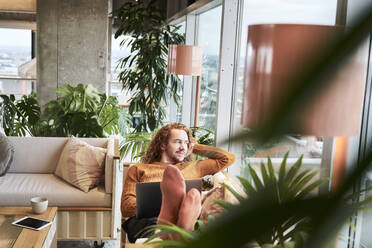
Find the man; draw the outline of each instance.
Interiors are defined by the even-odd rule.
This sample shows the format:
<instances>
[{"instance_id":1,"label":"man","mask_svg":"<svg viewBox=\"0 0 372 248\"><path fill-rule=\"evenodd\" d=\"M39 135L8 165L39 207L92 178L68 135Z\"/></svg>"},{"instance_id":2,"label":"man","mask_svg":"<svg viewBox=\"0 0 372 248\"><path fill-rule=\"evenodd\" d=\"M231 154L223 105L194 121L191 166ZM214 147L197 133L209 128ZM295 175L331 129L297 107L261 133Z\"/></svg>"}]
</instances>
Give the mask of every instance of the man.
<instances>
[{"instance_id":1,"label":"man","mask_svg":"<svg viewBox=\"0 0 372 248\"><path fill-rule=\"evenodd\" d=\"M134 165L129 168L125 181L122 197L121 208L123 216L132 217L123 226L126 231L131 242L130 232L131 226L136 226L140 222L144 220L135 219L136 209L136 193L135 191L136 183L143 182L154 182L161 181L162 199L162 204L157 223L162 224L171 222L191 231L200 211L200 193L196 190L190 190L186 195L185 190L184 178L191 179L200 178L207 175L212 175L230 166L235 160L235 155L222 149L199 144L195 143L190 130L185 125L177 123L171 123L159 129L151 142L145 155L142 159L140 164ZM200 156L207 157L207 159L201 160L190 161L190 157L192 153ZM153 220L143 222L143 227L152 224Z\"/></svg>"}]
</instances>

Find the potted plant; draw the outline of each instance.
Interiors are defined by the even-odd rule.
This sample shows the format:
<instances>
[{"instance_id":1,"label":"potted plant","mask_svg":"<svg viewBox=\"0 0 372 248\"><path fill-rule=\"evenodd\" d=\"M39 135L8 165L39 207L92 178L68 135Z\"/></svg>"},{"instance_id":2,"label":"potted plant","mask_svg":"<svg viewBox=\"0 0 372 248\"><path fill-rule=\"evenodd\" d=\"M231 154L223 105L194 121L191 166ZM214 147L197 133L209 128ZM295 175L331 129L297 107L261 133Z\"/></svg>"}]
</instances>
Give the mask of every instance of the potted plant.
<instances>
[{"instance_id":1,"label":"potted plant","mask_svg":"<svg viewBox=\"0 0 372 248\"><path fill-rule=\"evenodd\" d=\"M291 166L287 169L287 158L289 153L287 152L284 157L278 171L276 173L269 156L266 165L261 161L260 168L260 175L255 171L251 165L248 166L252 180L241 177L238 177L246 195L242 195L228 185L223 184L237 199L241 203L248 201L252 204L257 199L264 195L266 200L271 202L270 204L279 206L288 202L298 201L309 197L317 187L329 179L323 178L319 179L315 178L319 175L319 170L302 169L302 156ZM295 240L299 240L311 227L311 223L304 216L293 214L279 222L267 232L262 234L255 239L253 243L246 244L246 247L255 247L268 248L272 247L281 248L294 247ZM181 245L196 239L199 235L207 230L205 226L202 222L198 221L199 230L193 232L185 230L174 225L169 226L159 225L152 228L158 228L162 231L150 237L148 242L167 233L176 232L184 239L181 241L153 241L162 247L170 247L176 244ZM236 206L223 200L214 200L228 211L233 211Z\"/></svg>"},{"instance_id":2,"label":"potted plant","mask_svg":"<svg viewBox=\"0 0 372 248\"><path fill-rule=\"evenodd\" d=\"M97 90L91 85L78 84L75 88L67 84L63 87L56 90L58 98L47 103L43 114L37 101L35 93L23 97L19 100L15 99L14 95L9 96L3 95L0 96L3 100L0 104L2 115L2 124L6 135L11 136L22 136L29 135L34 136L57 137L75 136L82 137L104 137L110 134L115 134L119 133L118 126L119 122L119 109L116 98L111 96L107 98L105 94L98 94Z\"/></svg>"},{"instance_id":3,"label":"potted plant","mask_svg":"<svg viewBox=\"0 0 372 248\"><path fill-rule=\"evenodd\" d=\"M166 116L165 107L169 102L171 97L178 106L180 98L178 94L181 84L178 76L167 74L167 57L169 44L180 44L184 42L184 36L178 32L179 27L172 25L166 21L163 12L156 8L156 1L152 0L145 4L141 1L129 1L125 3L114 13L114 17L119 21L119 27L115 34L115 39L121 36L130 35L130 37L123 40L120 45L131 45L131 54L121 59L118 67L122 70L119 74L119 81L123 84L123 89L133 93L130 101L129 112L131 116L139 115L139 119L134 131L145 132L152 131L161 126Z\"/></svg>"}]
</instances>

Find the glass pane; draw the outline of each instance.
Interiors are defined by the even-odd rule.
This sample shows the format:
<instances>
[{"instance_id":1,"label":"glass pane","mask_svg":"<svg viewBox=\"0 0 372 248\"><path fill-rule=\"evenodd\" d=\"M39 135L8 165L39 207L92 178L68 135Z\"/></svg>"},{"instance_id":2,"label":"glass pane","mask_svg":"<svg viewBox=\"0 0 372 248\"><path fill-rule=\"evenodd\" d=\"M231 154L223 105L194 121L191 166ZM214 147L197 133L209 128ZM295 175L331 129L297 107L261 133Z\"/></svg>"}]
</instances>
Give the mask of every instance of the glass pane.
<instances>
[{"instance_id":1,"label":"glass pane","mask_svg":"<svg viewBox=\"0 0 372 248\"><path fill-rule=\"evenodd\" d=\"M0 93L7 94L13 94L18 98L26 94L30 94L33 89L35 89L35 80L29 80L24 78L36 78L36 63L31 62L31 30L14 29L0 28L0 50ZM18 78L22 78L22 80L13 80L10 78Z\"/></svg>"},{"instance_id":2,"label":"glass pane","mask_svg":"<svg viewBox=\"0 0 372 248\"><path fill-rule=\"evenodd\" d=\"M221 24L220 26L221 21L222 7L220 6L203 13L199 16L198 45L202 47L203 51L201 84L199 112L199 120L198 125L215 131L216 125L216 113L217 85L218 71L219 55Z\"/></svg>"},{"instance_id":3,"label":"glass pane","mask_svg":"<svg viewBox=\"0 0 372 248\"><path fill-rule=\"evenodd\" d=\"M170 121L171 122L176 122L181 123L182 121L182 102L183 92L183 88L179 87L181 88L178 88L178 93L180 97L179 101L179 105L178 107L174 104L169 105L168 112L169 110L168 118ZM178 30L178 33L184 35L185 37L186 27L186 21L184 21L176 25L180 27ZM177 75L180 79L182 83L182 87L183 85L183 75Z\"/></svg>"},{"instance_id":4,"label":"glass pane","mask_svg":"<svg viewBox=\"0 0 372 248\"><path fill-rule=\"evenodd\" d=\"M264 157L271 156L274 166L277 170L285 152L290 151L287 166L295 162L301 154L305 156L302 162L304 168L316 169L322 167L322 175L318 176L328 177L332 175L334 180L336 174L330 169L337 168L340 157L343 157L342 167L346 172L346 167L352 165L357 157L359 146L359 136L354 136L345 138L337 137L321 137L295 135L291 136L286 136L259 147L247 141L241 142L235 142L231 144L232 150L237 156L237 160L233 166L229 168L229 174L233 176L241 176L246 178L250 178L247 164L251 164L253 168L257 171L260 162L268 162ZM312 24L327 25L334 25L336 17L337 0L322 1L322 0L307 1L303 0L244 0L240 36L240 49L237 68L233 124L233 133L236 134L244 128L241 126L243 91L243 82L247 39L248 25L253 24L278 23ZM370 225L367 225L372 215L369 213L364 213L363 219L362 240L359 247L371 247L370 231ZM349 226L345 225L345 227L339 234L339 239L336 247L347 247L348 234ZM337 151L341 151L344 156L337 157ZM328 183L326 183L323 188L328 189ZM344 138L345 146L340 145ZM371 185L371 181L368 181L367 185ZM338 185L332 184L332 188Z\"/></svg>"},{"instance_id":5,"label":"glass pane","mask_svg":"<svg viewBox=\"0 0 372 248\"><path fill-rule=\"evenodd\" d=\"M122 85L119 81L118 75L123 69L119 68L120 60L126 57L131 54L131 46L127 45L129 40L131 40L131 36L127 35L128 36L121 36L116 39L114 33L111 38L111 71L112 79L110 89L110 96L117 96L120 107L129 107L130 92L126 91L125 93L122 89ZM120 45L121 41L128 39L123 46Z\"/></svg>"},{"instance_id":6,"label":"glass pane","mask_svg":"<svg viewBox=\"0 0 372 248\"><path fill-rule=\"evenodd\" d=\"M235 104L234 112L233 129L235 134L243 128L240 126L243 92L244 63L246 51L248 25L253 24L278 23L326 24L332 26L335 22L336 8L337 0L325 1L318 0L314 1L282 0L275 1L267 0L245 0L244 2L240 41L240 54L238 62L238 67ZM302 153L304 156L303 164L313 167L315 166L319 167L321 160L323 141L323 137L304 137L299 135L297 136L287 136L274 140L270 143L260 147L256 146L249 142L236 143L232 144L233 152L237 154L238 161L229 170L229 174L250 177L247 168L247 164L257 164L268 156L272 157L274 163L279 163L286 152L290 150L288 163L294 162Z\"/></svg>"},{"instance_id":7,"label":"glass pane","mask_svg":"<svg viewBox=\"0 0 372 248\"><path fill-rule=\"evenodd\" d=\"M361 212L360 216L361 218L361 229L360 248L372 247L372 237L370 231L372 227L371 221L372 219L372 210L371 212L372 206L372 202L370 201ZM367 174L364 187L368 188L372 187L372 171L370 170ZM364 197L364 199L371 198L372 196L372 191L370 190L368 191L367 191Z\"/></svg>"}]
</instances>

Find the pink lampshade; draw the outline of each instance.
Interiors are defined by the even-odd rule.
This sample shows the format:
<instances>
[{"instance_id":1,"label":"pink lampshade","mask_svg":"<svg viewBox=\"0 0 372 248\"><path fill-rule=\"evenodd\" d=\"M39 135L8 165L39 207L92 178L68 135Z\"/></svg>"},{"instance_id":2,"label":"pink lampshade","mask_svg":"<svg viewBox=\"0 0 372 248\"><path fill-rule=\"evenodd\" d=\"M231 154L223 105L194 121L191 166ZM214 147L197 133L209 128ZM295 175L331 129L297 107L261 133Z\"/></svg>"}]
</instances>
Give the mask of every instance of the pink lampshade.
<instances>
[{"instance_id":1,"label":"pink lampshade","mask_svg":"<svg viewBox=\"0 0 372 248\"><path fill-rule=\"evenodd\" d=\"M245 127L255 128L260 126L270 114L274 106L277 106L279 100L283 94L290 86L288 80L293 73L300 72L304 67L304 58L314 53L319 46L329 41L337 35L344 33L344 28L340 26L307 25L287 24L264 24L249 26L244 82L244 91L242 123ZM352 58L329 80L334 80L318 95L313 97L313 101L299 110L296 118L302 134L321 136L350 136L358 134L361 123L362 108L366 75L366 51L359 49Z\"/></svg>"},{"instance_id":2,"label":"pink lampshade","mask_svg":"<svg viewBox=\"0 0 372 248\"><path fill-rule=\"evenodd\" d=\"M183 75L201 76L202 54L202 48L198 46L184 45L169 45L168 62L168 73L172 74Z\"/></svg>"}]
</instances>

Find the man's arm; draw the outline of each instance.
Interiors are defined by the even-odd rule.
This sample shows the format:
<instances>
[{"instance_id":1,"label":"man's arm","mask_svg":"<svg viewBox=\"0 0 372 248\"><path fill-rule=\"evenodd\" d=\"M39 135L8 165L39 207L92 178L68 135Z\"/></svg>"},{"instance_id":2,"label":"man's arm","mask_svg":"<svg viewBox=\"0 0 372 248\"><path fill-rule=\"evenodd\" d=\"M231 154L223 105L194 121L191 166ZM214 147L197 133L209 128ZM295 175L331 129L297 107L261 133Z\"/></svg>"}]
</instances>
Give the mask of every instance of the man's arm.
<instances>
[{"instance_id":1,"label":"man's arm","mask_svg":"<svg viewBox=\"0 0 372 248\"><path fill-rule=\"evenodd\" d=\"M136 183L138 182L137 171L138 170L137 166L131 166L128 171L126 177L122 194L121 201L121 211L123 216L126 217L130 217L136 215Z\"/></svg>"},{"instance_id":2,"label":"man's arm","mask_svg":"<svg viewBox=\"0 0 372 248\"><path fill-rule=\"evenodd\" d=\"M193 153L208 158L204 160L198 160L196 163L196 168L199 172L201 177L207 175L212 175L228 167L234 163L235 159L235 155L223 149L215 147L204 145L199 144L195 144L193 148Z\"/></svg>"}]
</instances>

